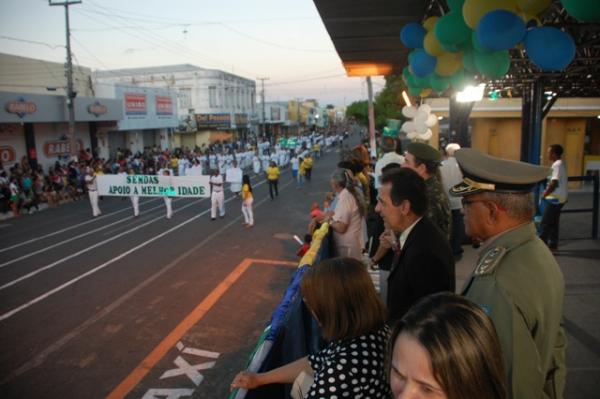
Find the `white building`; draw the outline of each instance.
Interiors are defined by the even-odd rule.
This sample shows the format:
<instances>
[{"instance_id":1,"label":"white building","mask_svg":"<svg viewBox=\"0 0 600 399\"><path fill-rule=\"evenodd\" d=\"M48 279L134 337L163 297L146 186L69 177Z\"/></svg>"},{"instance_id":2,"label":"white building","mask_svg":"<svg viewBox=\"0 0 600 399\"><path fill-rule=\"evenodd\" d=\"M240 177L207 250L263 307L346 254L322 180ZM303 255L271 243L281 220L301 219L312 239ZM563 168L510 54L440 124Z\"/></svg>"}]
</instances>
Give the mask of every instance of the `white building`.
<instances>
[{"instance_id":1,"label":"white building","mask_svg":"<svg viewBox=\"0 0 600 399\"><path fill-rule=\"evenodd\" d=\"M229 73L218 70L207 69L188 64L103 71L96 72L94 80L98 85L109 83L123 83L148 87L158 87L172 89L177 93L177 112L180 119L180 128L175 137L177 144L186 147L200 146L204 143L244 136L249 133L252 120L256 120L256 85L254 81Z\"/></svg>"},{"instance_id":2,"label":"white building","mask_svg":"<svg viewBox=\"0 0 600 399\"><path fill-rule=\"evenodd\" d=\"M292 122L290 121L288 109L288 102L265 102L265 120L267 135L278 136L290 134L290 126L292 126ZM259 113L262 113L261 104L258 104Z\"/></svg>"}]
</instances>

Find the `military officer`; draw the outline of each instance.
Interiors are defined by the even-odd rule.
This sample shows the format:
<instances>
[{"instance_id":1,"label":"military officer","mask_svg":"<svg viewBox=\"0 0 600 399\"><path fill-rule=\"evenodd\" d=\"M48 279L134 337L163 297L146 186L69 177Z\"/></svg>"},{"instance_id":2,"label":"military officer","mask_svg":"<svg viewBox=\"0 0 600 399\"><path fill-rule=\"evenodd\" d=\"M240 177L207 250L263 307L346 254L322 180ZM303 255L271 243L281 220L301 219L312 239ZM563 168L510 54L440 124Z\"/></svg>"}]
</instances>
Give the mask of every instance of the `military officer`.
<instances>
[{"instance_id":1,"label":"military officer","mask_svg":"<svg viewBox=\"0 0 600 399\"><path fill-rule=\"evenodd\" d=\"M413 142L408 145L402 166L410 168L416 171L425 181L427 191L428 203L428 207L426 215L435 225L439 227L449 240L450 237L451 213L448 196L444 189L439 176L439 167L443 158L439 151L427 144L419 142Z\"/></svg>"},{"instance_id":2,"label":"military officer","mask_svg":"<svg viewBox=\"0 0 600 399\"><path fill-rule=\"evenodd\" d=\"M565 337L562 322L564 287L563 275L552 253L538 237L532 219L534 212L533 188L548 175L548 168L525 163L500 159L486 155L476 150L467 148L455 152L456 159L464 175L463 181L450 189L450 194L462 197L463 210L466 233L482 244L477 265L462 290L463 295L481 306L492 318L499 336L508 375L507 382L511 398L562 398L566 376L565 361Z\"/></svg>"}]
</instances>

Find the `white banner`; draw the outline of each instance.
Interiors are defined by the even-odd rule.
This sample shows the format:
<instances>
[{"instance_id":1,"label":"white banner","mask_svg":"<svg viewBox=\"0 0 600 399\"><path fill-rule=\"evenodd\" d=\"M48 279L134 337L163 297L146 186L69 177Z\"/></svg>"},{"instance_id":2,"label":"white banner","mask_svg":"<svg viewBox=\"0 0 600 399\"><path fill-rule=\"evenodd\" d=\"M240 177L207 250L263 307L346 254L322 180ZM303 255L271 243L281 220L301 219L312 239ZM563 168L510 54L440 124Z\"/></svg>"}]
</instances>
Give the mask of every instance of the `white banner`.
<instances>
[{"instance_id":1,"label":"white banner","mask_svg":"<svg viewBox=\"0 0 600 399\"><path fill-rule=\"evenodd\" d=\"M126 175L103 175L97 176L98 193L102 196L133 196L135 195L143 197L210 197L209 176L176 176L154 175Z\"/></svg>"}]
</instances>

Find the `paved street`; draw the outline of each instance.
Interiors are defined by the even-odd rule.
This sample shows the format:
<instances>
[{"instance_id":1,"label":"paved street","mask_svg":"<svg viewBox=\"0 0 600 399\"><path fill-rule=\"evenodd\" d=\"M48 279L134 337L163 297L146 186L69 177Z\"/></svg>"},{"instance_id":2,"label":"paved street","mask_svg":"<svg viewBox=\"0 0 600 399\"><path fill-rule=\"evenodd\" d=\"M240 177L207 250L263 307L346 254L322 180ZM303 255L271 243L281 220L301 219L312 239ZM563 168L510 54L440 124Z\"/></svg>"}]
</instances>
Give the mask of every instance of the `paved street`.
<instances>
[{"instance_id":1,"label":"paved street","mask_svg":"<svg viewBox=\"0 0 600 399\"><path fill-rule=\"evenodd\" d=\"M288 168L281 177L279 198L271 202L263 177L253 177L256 225L251 230L242 227L241 200L228 198L226 218L211 222L209 216L209 200L173 200L174 217L166 221L163 199L142 198L140 216L133 219L130 199L106 198L100 204L103 215L93 220L88 200L81 201L20 218L1 221L0 236L0 377L0 398L71 398L142 397L153 389L182 389L196 397L225 397L233 374L242 368L293 273L298 245L292 234L303 235L312 201L321 201L328 187L328 178L340 155L333 152L315 163L313 182L297 191Z\"/></svg>"}]
</instances>

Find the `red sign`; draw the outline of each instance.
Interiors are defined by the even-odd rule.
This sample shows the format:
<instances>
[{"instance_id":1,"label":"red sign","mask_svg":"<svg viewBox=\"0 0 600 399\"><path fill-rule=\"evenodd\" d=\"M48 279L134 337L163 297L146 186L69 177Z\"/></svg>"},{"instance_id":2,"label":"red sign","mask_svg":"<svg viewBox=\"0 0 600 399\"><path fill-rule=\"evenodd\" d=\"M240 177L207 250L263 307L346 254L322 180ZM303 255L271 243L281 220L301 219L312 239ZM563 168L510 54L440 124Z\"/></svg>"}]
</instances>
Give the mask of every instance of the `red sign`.
<instances>
[{"instance_id":1,"label":"red sign","mask_svg":"<svg viewBox=\"0 0 600 399\"><path fill-rule=\"evenodd\" d=\"M125 105L125 115L147 115L146 99L146 95L142 93L124 93Z\"/></svg>"},{"instance_id":2,"label":"red sign","mask_svg":"<svg viewBox=\"0 0 600 399\"><path fill-rule=\"evenodd\" d=\"M15 161L16 157L16 153L13 147L9 146L0 146L0 161L6 163Z\"/></svg>"},{"instance_id":3,"label":"red sign","mask_svg":"<svg viewBox=\"0 0 600 399\"><path fill-rule=\"evenodd\" d=\"M94 103L89 105L87 108L88 113L92 114L97 117L101 115L106 114L108 111L107 107L97 101Z\"/></svg>"},{"instance_id":4,"label":"red sign","mask_svg":"<svg viewBox=\"0 0 600 399\"><path fill-rule=\"evenodd\" d=\"M44 154L49 158L51 157L62 156L71 154L71 144L69 140L58 140L54 141L49 141L44 144ZM76 151L79 152L84 146L82 140L77 139L76 142Z\"/></svg>"},{"instance_id":5,"label":"red sign","mask_svg":"<svg viewBox=\"0 0 600 399\"><path fill-rule=\"evenodd\" d=\"M156 114L159 115L173 115L173 107L172 98L169 96L158 96L157 94L156 99Z\"/></svg>"},{"instance_id":6,"label":"red sign","mask_svg":"<svg viewBox=\"0 0 600 399\"><path fill-rule=\"evenodd\" d=\"M5 110L9 113L15 114L22 118L26 115L35 113L37 110L37 105L30 101L26 101L22 98L17 101L13 101L5 103Z\"/></svg>"}]
</instances>

